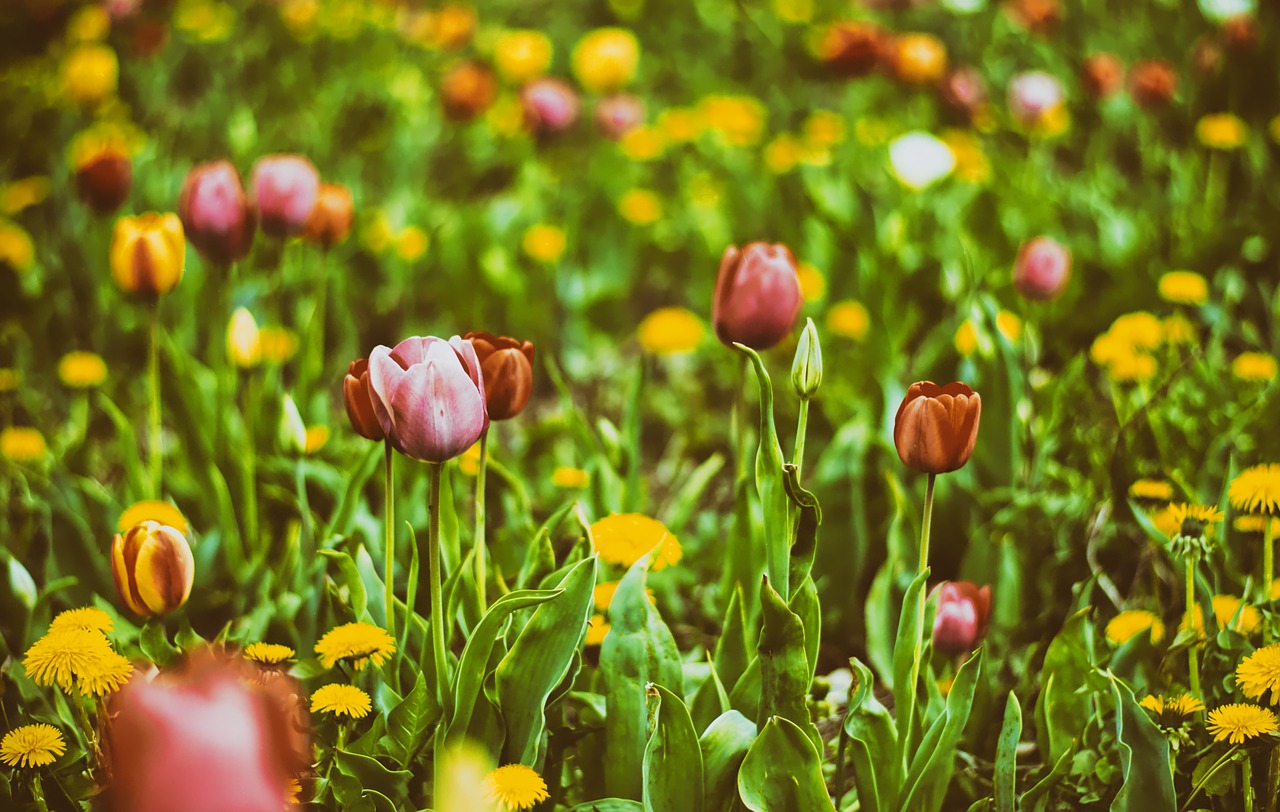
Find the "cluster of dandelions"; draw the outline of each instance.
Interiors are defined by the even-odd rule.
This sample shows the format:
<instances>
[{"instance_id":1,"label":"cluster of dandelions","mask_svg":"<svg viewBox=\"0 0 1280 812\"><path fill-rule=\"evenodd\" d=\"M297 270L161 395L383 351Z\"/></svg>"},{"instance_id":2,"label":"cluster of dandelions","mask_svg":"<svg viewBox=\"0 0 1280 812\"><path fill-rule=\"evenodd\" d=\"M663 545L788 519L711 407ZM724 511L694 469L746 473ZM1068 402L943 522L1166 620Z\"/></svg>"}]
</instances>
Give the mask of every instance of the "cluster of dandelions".
<instances>
[{"instance_id":1,"label":"cluster of dandelions","mask_svg":"<svg viewBox=\"0 0 1280 812\"><path fill-rule=\"evenodd\" d=\"M315 652L323 667L332 668L340 662L350 662L355 671L362 671L369 663L378 668L385 664L396 651L395 641L385 629L367 623L353 622L336 627L328 632L316 643ZM362 718L372 711L371 697L359 687L343 683L329 683L312 693L310 709L313 713L326 712L336 716L345 716L350 720Z\"/></svg>"},{"instance_id":2,"label":"cluster of dandelions","mask_svg":"<svg viewBox=\"0 0 1280 812\"><path fill-rule=\"evenodd\" d=\"M133 671L133 664L113 648L107 636L113 627L112 618L100 608L87 607L61 612L52 622L47 633L28 649L23 659L24 669L35 684L42 686L56 685L68 694L74 686L85 696L101 696L116 691L128 681Z\"/></svg>"}]
</instances>

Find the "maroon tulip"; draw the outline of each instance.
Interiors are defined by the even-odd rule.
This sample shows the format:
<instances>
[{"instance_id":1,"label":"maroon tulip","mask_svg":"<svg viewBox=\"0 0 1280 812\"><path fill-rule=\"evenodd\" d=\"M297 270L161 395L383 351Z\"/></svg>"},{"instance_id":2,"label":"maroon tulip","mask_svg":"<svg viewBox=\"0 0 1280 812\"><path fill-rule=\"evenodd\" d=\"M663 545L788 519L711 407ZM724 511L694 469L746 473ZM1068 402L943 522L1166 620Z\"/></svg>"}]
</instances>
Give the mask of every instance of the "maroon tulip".
<instances>
[{"instance_id":1,"label":"maroon tulip","mask_svg":"<svg viewBox=\"0 0 1280 812\"><path fill-rule=\"evenodd\" d=\"M271 155L260 158L253 169L251 180L254 205L258 212L264 233L281 238L298 234L303 230L318 197L320 181L318 172L311 162L299 155Z\"/></svg>"},{"instance_id":2,"label":"maroon tulip","mask_svg":"<svg viewBox=\"0 0 1280 812\"><path fill-rule=\"evenodd\" d=\"M1032 300L1051 300L1061 294L1069 280L1071 269L1071 253L1066 247L1049 237L1041 236L1024 243L1018 253L1013 270L1013 280L1016 290L1025 298Z\"/></svg>"},{"instance_id":3,"label":"maroon tulip","mask_svg":"<svg viewBox=\"0 0 1280 812\"><path fill-rule=\"evenodd\" d=\"M577 94L567 83L555 78L544 78L535 80L524 87L521 94L526 123L530 130L539 134L549 135L566 131L576 123L580 110L580 103Z\"/></svg>"},{"instance_id":4,"label":"maroon tulip","mask_svg":"<svg viewBox=\"0 0 1280 812\"><path fill-rule=\"evenodd\" d=\"M942 582L932 591L939 597L932 635L935 650L946 655L956 656L969 653L981 640L986 632L991 599L990 586L979 587L975 584L967 581Z\"/></svg>"},{"instance_id":5,"label":"maroon tulip","mask_svg":"<svg viewBox=\"0 0 1280 812\"><path fill-rule=\"evenodd\" d=\"M642 100L630 94L617 94L601 100L596 106L595 115L597 127L605 137L616 140L644 122L645 116L645 106Z\"/></svg>"},{"instance_id":6,"label":"maroon tulip","mask_svg":"<svg viewBox=\"0 0 1280 812\"><path fill-rule=\"evenodd\" d=\"M343 393L346 410L353 429L361 436L369 440L380 441L385 435L374 408L370 380L368 359L361 358L351 362L343 382Z\"/></svg>"},{"instance_id":7,"label":"maroon tulip","mask_svg":"<svg viewBox=\"0 0 1280 812\"><path fill-rule=\"evenodd\" d=\"M1124 63L1115 55L1104 51L1088 55L1082 66L1082 81L1087 92L1094 98L1106 98L1118 91L1123 83L1124 75Z\"/></svg>"},{"instance_id":8,"label":"maroon tulip","mask_svg":"<svg viewBox=\"0 0 1280 812\"><path fill-rule=\"evenodd\" d=\"M712 318L716 334L721 342L729 346L736 342L760 351L774 346L792 331L802 304L802 295L794 257L786 245L755 242L747 245L740 251L735 245L727 247L720 264L714 291Z\"/></svg>"},{"instance_id":9,"label":"maroon tulip","mask_svg":"<svg viewBox=\"0 0 1280 812\"><path fill-rule=\"evenodd\" d=\"M179 198L178 211L186 236L206 261L219 265L228 265L241 260L249 253L255 233L256 215L248 200L238 172L230 162L225 160L196 166L188 173Z\"/></svg>"},{"instance_id":10,"label":"maroon tulip","mask_svg":"<svg viewBox=\"0 0 1280 812\"><path fill-rule=\"evenodd\" d=\"M819 57L833 73L843 77L854 78L864 76L875 70L893 49L892 39L883 29L872 23L857 21L839 21L831 24L824 32L819 45Z\"/></svg>"},{"instance_id":11,"label":"maroon tulip","mask_svg":"<svg viewBox=\"0 0 1280 812\"><path fill-rule=\"evenodd\" d=\"M459 456L481 437L489 424L481 366L472 343L457 336L447 340L430 336L407 338L394 348L379 346L369 355L368 368L373 407L385 434L394 448L410 458L437 463Z\"/></svg>"},{"instance_id":12,"label":"maroon tulip","mask_svg":"<svg viewBox=\"0 0 1280 812\"><path fill-rule=\"evenodd\" d=\"M895 447L902 462L912 469L929 474L940 474L957 470L967 463L975 446L981 414L981 397L966 384L955 382L940 386L930 381L912 383L895 416L894 429Z\"/></svg>"},{"instance_id":13,"label":"maroon tulip","mask_svg":"<svg viewBox=\"0 0 1280 812\"><path fill-rule=\"evenodd\" d=\"M310 748L305 730L305 716L296 697L300 690L290 676L278 675L266 685L255 684L251 668L244 662L203 651L179 669L151 678L137 676L109 699L104 741L107 782L99 799L107 812L226 812L279 812L287 807L289 780L306 768Z\"/></svg>"},{"instance_id":14,"label":"maroon tulip","mask_svg":"<svg viewBox=\"0 0 1280 812\"><path fill-rule=\"evenodd\" d=\"M466 333L465 339L472 341L481 365L484 382L487 410L491 420L504 420L512 418L521 413L527 404L531 395L533 374L534 344L508 337L498 337L483 331Z\"/></svg>"},{"instance_id":15,"label":"maroon tulip","mask_svg":"<svg viewBox=\"0 0 1280 812\"><path fill-rule=\"evenodd\" d=\"M962 66L949 71L942 81L940 87L940 94L944 103L967 118L971 118L986 106L987 98L986 85L981 73L973 67Z\"/></svg>"},{"instance_id":16,"label":"maroon tulip","mask_svg":"<svg viewBox=\"0 0 1280 812\"><path fill-rule=\"evenodd\" d=\"M1174 67L1164 60L1147 60L1135 64L1130 72L1130 92L1135 102L1145 109L1153 109L1165 106L1173 100L1178 86L1178 75Z\"/></svg>"},{"instance_id":17,"label":"maroon tulip","mask_svg":"<svg viewBox=\"0 0 1280 812\"><path fill-rule=\"evenodd\" d=\"M132 186L132 163L130 157L121 149L107 148L89 157L76 167L74 179L78 198L94 212L101 215L109 214L119 208L128 197Z\"/></svg>"}]
</instances>

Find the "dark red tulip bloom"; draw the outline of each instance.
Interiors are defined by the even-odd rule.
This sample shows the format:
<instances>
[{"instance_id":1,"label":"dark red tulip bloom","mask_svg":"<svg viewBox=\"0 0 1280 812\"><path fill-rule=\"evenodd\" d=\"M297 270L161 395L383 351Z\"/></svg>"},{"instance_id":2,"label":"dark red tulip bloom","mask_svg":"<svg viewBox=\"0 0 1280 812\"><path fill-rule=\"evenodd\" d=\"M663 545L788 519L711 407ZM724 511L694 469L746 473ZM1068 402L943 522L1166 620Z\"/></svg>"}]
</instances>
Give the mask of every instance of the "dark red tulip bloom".
<instances>
[{"instance_id":1,"label":"dark red tulip bloom","mask_svg":"<svg viewBox=\"0 0 1280 812\"><path fill-rule=\"evenodd\" d=\"M226 160L196 166L188 173L179 198L178 211L187 237L200 254L208 261L218 265L229 265L245 258L251 248L256 228L256 216L243 187L239 174L233 165Z\"/></svg>"},{"instance_id":2,"label":"dark red tulip bloom","mask_svg":"<svg viewBox=\"0 0 1280 812\"><path fill-rule=\"evenodd\" d=\"M754 242L740 250L735 246L729 246L722 257L715 286L712 313L713 325L718 338L728 347L737 342L757 350L767 349L778 343L792 331L803 302L795 259L786 245Z\"/></svg>"},{"instance_id":3,"label":"dark red tulip bloom","mask_svg":"<svg viewBox=\"0 0 1280 812\"><path fill-rule=\"evenodd\" d=\"M895 416L894 441L899 457L906 466L924 473L939 474L957 470L967 463L975 447L981 412L981 397L966 384L955 382L940 386L930 381L912 383Z\"/></svg>"},{"instance_id":4,"label":"dark red tulip bloom","mask_svg":"<svg viewBox=\"0 0 1280 812\"><path fill-rule=\"evenodd\" d=\"M374 408L373 397L368 369L368 359L361 358L351 362L343 381L343 393L346 410L351 424L356 433L367 439L377 441L384 439L385 435Z\"/></svg>"},{"instance_id":5,"label":"dark red tulip bloom","mask_svg":"<svg viewBox=\"0 0 1280 812\"><path fill-rule=\"evenodd\" d=\"M527 404L531 394L533 377L534 344L508 337L498 337L486 332L477 331L467 333L465 339L470 340L474 346L482 368L486 401L489 417L494 420L504 420L512 418L521 413Z\"/></svg>"},{"instance_id":6,"label":"dark red tulip bloom","mask_svg":"<svg viewBox=\"0 0 1280 812\"><path fill-rule=\"evenodd\" d=\"M966 581L953 581L940 583L933 591L938 597L938 601L932 634L934 649L943 654L957 656L969 653L978 645L986 633L991 600L991 588L985 585L980 588L974 583Z\"/></svg>"}]
</instances>

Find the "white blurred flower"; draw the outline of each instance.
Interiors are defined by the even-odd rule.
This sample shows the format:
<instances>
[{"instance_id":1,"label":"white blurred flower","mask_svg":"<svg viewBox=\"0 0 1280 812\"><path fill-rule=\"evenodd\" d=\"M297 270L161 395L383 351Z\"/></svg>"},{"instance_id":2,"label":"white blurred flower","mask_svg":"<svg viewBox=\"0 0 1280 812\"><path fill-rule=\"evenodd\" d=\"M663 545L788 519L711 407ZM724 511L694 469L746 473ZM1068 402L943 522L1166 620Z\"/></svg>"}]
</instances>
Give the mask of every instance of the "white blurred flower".
<instances>
[{"instance_id":1,"label":"white blurred flower","mask_svg":"<svg viewBox=\"0 0 1280 812\"><path fill-rule=\"evenodd\" d=\"M941 5L948 10L955 14L966 15L975 13L983 9L987 5L987 0L941 0Z\"/></svg>"},{"instance_id":2,"label":"white blurred flower","mask_svg":"<svg viewBox=\"0 0 1280 812\"><path fill-rule=\"evenodd\" d=\"M1219 24L1231 18L1245 15L1254 16L1257 10L1257 0L1198 0L1198 4L1203 15L1210 22Z\"/></svg>"},{"instance_id":3,"label":"white blurred flower","mask_svg":"<svg viewBox=\"0 0 1280 812\"><path fill-rule=\"evenodd\" d=\"M893 174L903 185L916 190L922 189L947 177L955 168L955 156L951 149L942 141L927 132L917 131L902 135L889 144L890 167Z\"/></svg>"},{"instance_id":4,"label":"white blurred flower","mask_svg":"<svg viewBox=\"0 0 1280 812\"><path fill-rule=\"evenodd\" d=\"M1032 71L1019 74L1009 83L1008 101L1011 114L1020 121L1027 124L1033 123L1046 113L1063 102L1063 89L1058 79L1052 75L1041 71Z\"/></svg>"}]
</instances>

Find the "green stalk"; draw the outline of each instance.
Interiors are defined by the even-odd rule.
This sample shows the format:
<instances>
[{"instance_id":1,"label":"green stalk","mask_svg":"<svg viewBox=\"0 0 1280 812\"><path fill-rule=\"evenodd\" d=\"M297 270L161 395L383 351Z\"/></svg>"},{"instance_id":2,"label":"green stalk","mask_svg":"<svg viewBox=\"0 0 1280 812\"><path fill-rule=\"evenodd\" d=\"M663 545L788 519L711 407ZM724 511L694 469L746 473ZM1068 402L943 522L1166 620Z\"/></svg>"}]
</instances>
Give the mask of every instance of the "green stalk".
<instances>
[{"instance_id":1,"label":"green stalk","mask_svg":"<svg viewBox=\"0 0 1280 812\"><path fill-rule=\"evenodd\" d=\"M312 389L324 366L324 344L326 311L327 307L328 269L330 250L324 247L321 252L318 283L316 287L314 307L307 326L306 338L307 350L302 363L301 390L309 400L314 393Z\"/></svg>"},{"instance_id":2,"label":"green stalk","mask_svg":"<svg viewBox=\"0 0 1280 812\"><path fill-rule=\"evenodd\" d=\"M742 357L739 363L738 383L731 415L731 431L734 435L735 447L736 474L735 483L744 483L747 476L747 428L749 424L745 417L747 404L746 387L747 366L748 362L746 358Z\"/></svg>"},{"instance_id":3,"label":"green stalk","mask_svg":"<svg viewBox=\"0 0 1280 812\"><path fill-rule=\"evenodd\" d=\"M305 639L315 639L315 627L317 614L316 592L311 583L311 576L316 558L316 545L313 533L311 514L302 457L295 464L295 483L301 516L300 525L299 559L295 574L295 593L306 596L304 604L306 608L303 621Z\"/></svg>"},{"instance_id":4,"label":"green stalk","mask_svg":"<svg viewBox=\"0 0 1280 812\"><path fill-rule=\"evenodd\" d=\"M1185 556L1185 598L1186 602L1185 617L1185 624L1188 629L1194 629L1195 589L1195 574L1197 555L1193 552ZM1193 695L1198 699L1203 699L1200 686L1197 644L1193 643L1188 649L1189 683Z\"/></svg>"},{"instance_id":5,"label":"green stalk","mask_svg":"<svg viewBox=\"0 0 1280 812\"><path fill-rule=\"evenodd\" d=\"M1271 750L1269 762L1266 812L1276 812L1277 800L1280 796L1280 745L1274 745Z\"/></svg>"},{"instance_id":6,"label":"green stalk","mask_svg":"<svg viewBox=\"0 0 1280 812\"><path fill-rule=\"evenodd\" d=\"M243 496L245 503L245 533L251 560L257 560L259 552L258 511L256 483L256 441L255 416L257 409L257 392L256 377L253 371L248 371L246 383L244 418L246 447L244 451L245 469Z\"/></svg>"},{"instance_id":7,"label":"green stalk","mask_svg":"<svg viewBox=\"0 0 1280 812\"><path fill-rule=\"evenodd\" d=\"M32 795L37 807L38 812L49 812L44 797L41 779L38 771L32 771L30 788Z\"/></svg>"},{"instance_id":8,"label":"green stalk","mask_svg":"<svg viewBox=\"0 0 1280 812\"><path fill-rule=\"evenodd\" d=\"M1203 788L1222 767L1226 765L1229 761L1240 748L1240 745L1235 745L1218 759L1193 787L1193 791L1180 809L1185 811Z\"/></svg>"},{"instance_id":9,"label":"green stalk","mask_svg":"<svg viewBox=\"0 0 1280 812\"><path fill-rule=\"evenodd\" d=\"M802 470L805 447L810 402L808 398L802 398L800 401L797 425L797 430L792 463Z\"/></svg>"},{"instance_id":10,"label":"green stalk","mask_svg":"<svg viewBox=\"0 0 1280 812\"><path fill-rule=\"evenodd\" d=\"M216 414L226 406L228 398L228 379L233 373L227 348L226 329L230 319L234 268L234 263L224 266L210 268L211 275L226 277L221 284L217 284L217 316L214 320L215 326L209 345L210 364L215 376L215 398L214 410ZM214 448L216 461L221 462L225 457L227 436L224 419L214 419L215 441Z\"/></svg>"},{"instance_id":11,"label":"green stalk","mask_svg":"<svg viewBox=\"0 0 1280 812\"><path fill-rule=\"evenodd\" d=\"M385 453L384 470L385 485L384 492L384 552L385 558L384 577L386 617L387 629L390 636L395 640L394 593L395 548L393 470L394 452L388 439L384 444Z\"/></svg>"},{"instance_id":12,"label":"green stalk","mask_svg":"<svg viewBox=\"0 0 1280 812\"><path fill-rule=\"evenodd\" d=\"M158 299L151 304L148 350L149 410L149 469L153 498L160 499L162 483L161 427L160 383L159 378L159 323L158 308L159 304Z\"/></svg>"},{"instance_id":13,"label":"green stalk","mask_svg":"<svg viewBox=\"0 0 1280 812\"><path fill-rule=\"evenodd\" d=\"M1273 525L1274 517L1269 513L1263 513L1264 522L1263 555L1263 579L1259 587L1259 603L1267 604L1271 602L1271 587L1274 577L1274 538Z\"/></svg>"},{"instance_id":14,"label":"green stalk","mask_svg":"<svg viewBox=\"0 0 1280 812\"><path fill-rule=\"evenodd\" d=\"M487 610L486 581L486 495L485 497L489 431L487 429L480 437L480 451L476 481L475 510L475 528L474 573L481 618Z\"/></svg>"},{"instance_id":15,"label":"green stalk","mask_svg":"<svg viewBox=\"0 0 1280 812\"><path fill-rule=\"evenodd\" d=\"M1254 808L1254 792L1252 784L1252 777L1251 758L1247 753L1245 757L1241 762L1241 777L1244 794L1244 812L1253 812Z\"/></svg>"},{"instance_id":16,"label":"green stalk","mask_svg":"<svg viewBox=\"0 0 1280 812\"><path fill-rule=\"evenodd\" d=\"M916 609L920 634L914 642L910 680L909 700L905 709L906 723L903 728L903 741L899 742L902 753L904 776L909 766L909 758L911 754L911 731L914 724L918 692L919 675L922 662L924 636L932 631L924 628L924 621L926 606L926 592L922 588L919 593ZM917 576L927 568L931 531L931 525L936 478L936 474L929 472L923 514Z\"/></svg>"},{"instance_id":17,"label":"green stalk","mask_svg":"<svg viewBox=\"0 0 1280 812\"><path fill-rule=\"evenodd\" d=\"M428 463L430 483L429 492L429 515L428 560L431 613L431 633L436 682L436 697L439 707L444 708L448 682L444 627L446 621L443 605L440 544L440 504L442 465L438 463Z\"/></svg>"}]
</instances>

